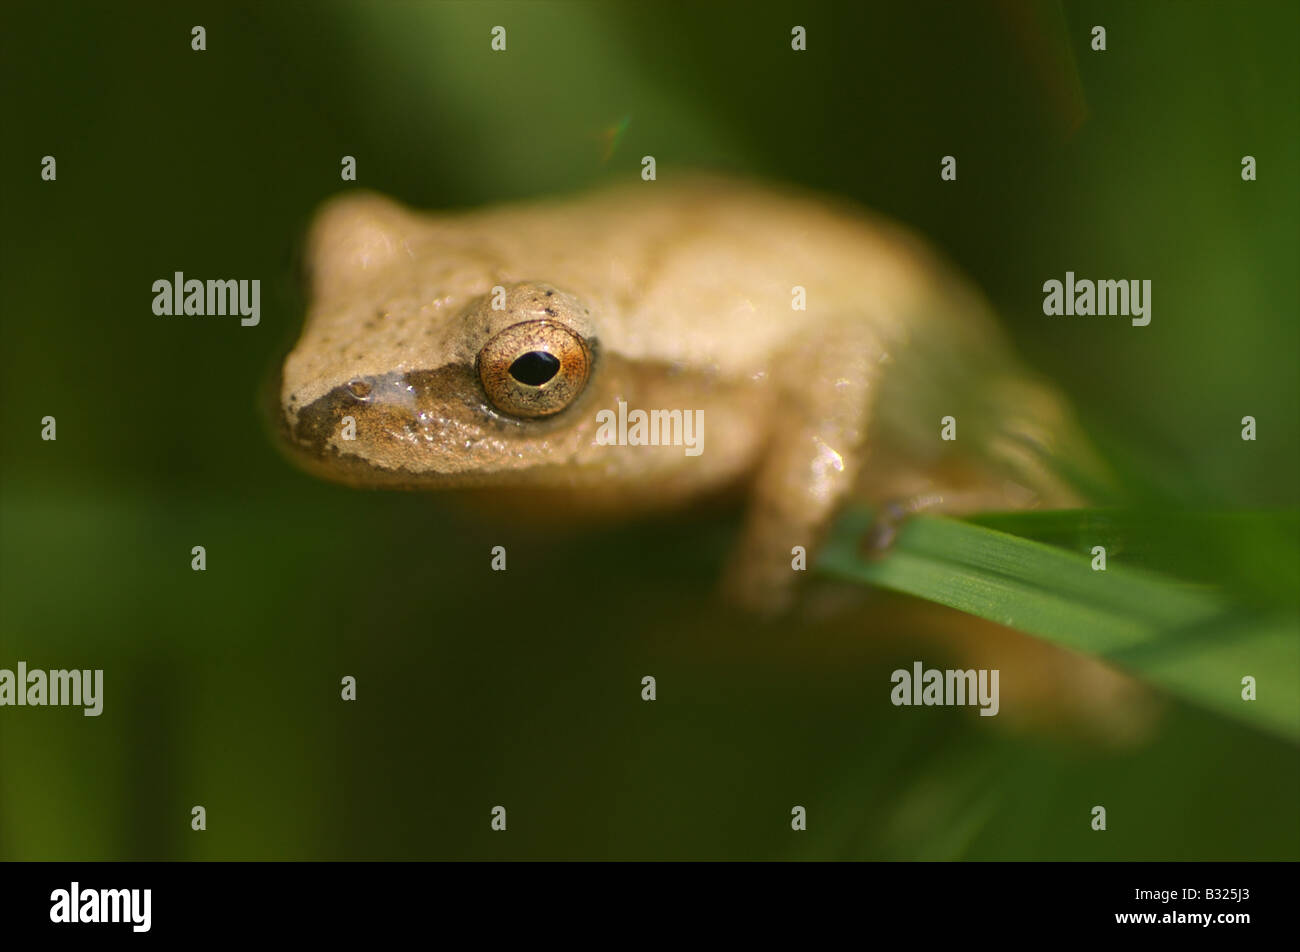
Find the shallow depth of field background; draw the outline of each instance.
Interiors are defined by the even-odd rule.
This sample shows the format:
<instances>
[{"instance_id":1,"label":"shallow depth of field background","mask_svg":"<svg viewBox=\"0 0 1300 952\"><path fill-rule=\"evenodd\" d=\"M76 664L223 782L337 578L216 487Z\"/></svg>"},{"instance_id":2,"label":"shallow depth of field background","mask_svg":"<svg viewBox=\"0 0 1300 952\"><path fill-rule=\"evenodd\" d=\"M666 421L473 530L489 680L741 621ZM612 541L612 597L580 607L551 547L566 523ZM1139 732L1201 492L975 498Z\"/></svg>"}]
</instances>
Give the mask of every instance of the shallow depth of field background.
<instances>
[{"instance_id":1,"label":"shallow depth of field background","mask_svg":"<svg viewBox=\"0 0 1300 952\"><path fill-rule=\"evenodd\" d=\"M341 190L339 157L357 156L360 183L421 207L465 206L638 178L641 155L654 154L661 180L700 165L803 183L871 205L917 227L971 273L997 305L1023 356L1067 390L1144 505L1253 509L1296 506L1300 93L1293 48L1300 17L1295 3L913 4L870 11L853 4L350 3L25 5L4 11L0 301L0 666L105 668L104 715L57 708L0 708L0 857L8 859L229 858L1298 858L1300 765L1294 745L1175 701L1141 745L1117 749L1051 730L1017 731L967 710L890 707L888 672L922 657L900 630L750 632L707 602L737 512L569 536L498 523L442 498L349 491L302 475L277 454L264 411L266 389L302 318L292 265L305 223L321 198ZM150 284L179 270L197 278L261 278L262 325L243 329L234 318L155 318ZM1070 269L1081 277L1152 279L1153 321L1043 317L1041 283ZM493 544L509 547L509 572L487 571ZM1106 804L1111 829L1092 834L1087 811ZM809 808L808 833L789 832L794 803ZM509 808L508 833L488 830L493 805ZM1236 438L1244 414L1260 421L1257 443ZM808 27L808 52L789 51L792 24ZM358 677L359 701L338 700L342 675ZM1259 182L1240 181L1241 155L1257 156ZM938 180L942 155L958 157L958 182ZM508 52L488 51L494 24L508 27ZM1108 27L1108 51L1088 49L1092 24ZM659 701L639 700L642 675L658 677ZM58 182L39 181L42 155L58 158ZM192 805L208 808L208 831L189 831ZM58 417L58 442L38 439L44 415ZM189 570L194 544L207 546L208 571ZM192 25L207 27L207 52L190 51ZM1297 672L1256 672L1265 691Z\"/></svg>"}]
</instances>

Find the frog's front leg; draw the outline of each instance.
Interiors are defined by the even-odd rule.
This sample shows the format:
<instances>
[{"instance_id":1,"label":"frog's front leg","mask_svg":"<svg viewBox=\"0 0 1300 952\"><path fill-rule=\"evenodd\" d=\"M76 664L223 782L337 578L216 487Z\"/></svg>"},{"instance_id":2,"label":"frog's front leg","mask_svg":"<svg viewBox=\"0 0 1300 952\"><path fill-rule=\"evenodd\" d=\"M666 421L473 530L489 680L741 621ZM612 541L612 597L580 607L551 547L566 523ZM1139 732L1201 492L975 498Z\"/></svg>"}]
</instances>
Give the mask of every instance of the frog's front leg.
<instances>
[{"instance_id":1,"label":"frog's front leg","mask_svg":"<svg viewBox=\"0 0 1300 952\"><path fill-rule=\"evenodd\" d=\"M795 547L803 547L809 564L837 510L852 491L862 463L872 403L882 369L883 347L867 325L840 326L795 343L774 362L771 372L778 399L766 445L754 476L744 530L724 574L723 589L728 600L746 609L771 616L789 609L802 572L795 569Z\"/></svg>"}]
</instances>

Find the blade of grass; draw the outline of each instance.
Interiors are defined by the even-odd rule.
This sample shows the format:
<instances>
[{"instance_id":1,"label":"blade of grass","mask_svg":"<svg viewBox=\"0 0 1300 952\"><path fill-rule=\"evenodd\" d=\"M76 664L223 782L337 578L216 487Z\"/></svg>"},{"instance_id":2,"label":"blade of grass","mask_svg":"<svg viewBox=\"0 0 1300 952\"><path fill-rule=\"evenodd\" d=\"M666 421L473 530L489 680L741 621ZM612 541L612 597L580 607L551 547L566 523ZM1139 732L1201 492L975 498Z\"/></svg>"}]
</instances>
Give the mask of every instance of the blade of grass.
<instances>
[{"instance_id":1,"label":"blade of grass","mask_svg":"<svg viewBox=\"0 0 1300 952\"><path fill-rule=\"evenodd\" d=\"M1241 609L1228 592L1121 565L1094 572L1087 556L968 522L933 516L919 516L904 524L891 550L880 558L866 559L857 549L873 519L870 512L854 509L837 523L818 566L830 575L903 592L1024 631L1070 649L1100 657L1189 700L1293 740L1300 740L1300 624L1293 610L1262 615ZM1258 701L1241 700L1241 678L1247 674L1259 680ZM1060 514L1034 514L1050 522Z\"/></svg>"},{"instance_id":2,"label":"blade of grass","mask_svg":"<svg viewBox=\"0 0 1300 952\"><path fill-rule=\"evenodd\" d=\"M1091 509L977 514L966 522L1085 554L1095 545L1105 546L1110 564L1149 569L1182 579L1204 582L1231 593L1232 599L1261 608L1297 608L1300 604L1300 510L1242 511L1217 511L1147 508L1137 509Z\"/></svg>"}]
</instances>

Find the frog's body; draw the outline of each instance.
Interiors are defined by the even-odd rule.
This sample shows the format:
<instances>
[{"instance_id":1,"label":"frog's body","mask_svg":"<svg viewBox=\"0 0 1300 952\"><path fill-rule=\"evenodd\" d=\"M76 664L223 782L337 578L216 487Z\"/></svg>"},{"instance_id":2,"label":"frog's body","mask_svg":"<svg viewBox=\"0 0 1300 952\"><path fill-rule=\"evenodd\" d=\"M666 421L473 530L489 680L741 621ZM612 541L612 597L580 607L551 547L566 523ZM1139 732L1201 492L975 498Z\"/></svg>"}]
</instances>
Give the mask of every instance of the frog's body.
<instances>
[{"instance_id":1,"label":"frog's body","mask_svg":"<svg viewBox=\"0 0 1300 952\"><path fill-rule=\"evenodd\" d=\"M730 486L745 485L754 496L750 519L730 576L733 589L749 603L780 603L792 588L791 547L813 548L838 506L853 495L877 501L928 492L953 507L1069 504L1074 496L1056 476L1061 454L1079 464L1085 454L1060 400L1015 363L981 297L905 230L822 199L702 177L679 185L643 183L570 200L505 206L464 213L418 214L372 194L336 199L321 212L309 238L312 305L301 339L284 364L281 409L288 438L316 473L353 484L409 488L502 487L570 496L582 507L630 509L677 503ZM622 402L632 409L702 411L703 453L688 456L680 446L602 445L598 413ZM524 354L562 370L537 388L521 384L511 361ZM941 439L942 418L955 418L956 440Z\"/></svg>"}]
</instances>

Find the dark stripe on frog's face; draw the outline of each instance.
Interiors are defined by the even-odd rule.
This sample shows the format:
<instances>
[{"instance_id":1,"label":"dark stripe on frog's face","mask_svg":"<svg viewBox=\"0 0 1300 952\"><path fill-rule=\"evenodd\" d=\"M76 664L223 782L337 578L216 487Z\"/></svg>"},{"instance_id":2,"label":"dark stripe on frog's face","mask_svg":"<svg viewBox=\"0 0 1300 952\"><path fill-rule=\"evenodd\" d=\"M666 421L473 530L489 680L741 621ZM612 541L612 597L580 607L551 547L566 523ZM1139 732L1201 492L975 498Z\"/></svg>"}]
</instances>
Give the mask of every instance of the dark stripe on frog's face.
<instances>
[{"instance_id":1,"label":"dark stripe on frog's face","mask_svg":"<svg viewBox=\"0 0 1300 952\"><path fill-rule=\"evenodd\" d=\"M536 466L561 462L574 445L575 431L586 428L585 417L576 405L548 419L522 420L503 415L490 406L472 367L453 363L436 369L362 377L334 388L300 411L286 435L313 470L330 478L357 485L399 485L432 486L481 485L511 481L496 478ZM353 439L344 439L346 419L351 417Z\"/></svg>"}]
</instances>

